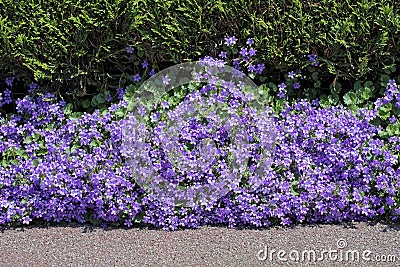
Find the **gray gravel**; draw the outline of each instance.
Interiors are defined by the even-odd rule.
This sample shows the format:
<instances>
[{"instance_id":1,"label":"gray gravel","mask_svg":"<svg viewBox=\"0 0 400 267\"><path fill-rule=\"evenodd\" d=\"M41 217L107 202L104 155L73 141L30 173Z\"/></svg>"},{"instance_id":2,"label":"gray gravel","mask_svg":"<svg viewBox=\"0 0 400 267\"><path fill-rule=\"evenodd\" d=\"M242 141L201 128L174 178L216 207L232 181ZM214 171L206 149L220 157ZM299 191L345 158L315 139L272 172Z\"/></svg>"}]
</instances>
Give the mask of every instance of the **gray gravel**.
<instances>
[{"instance_id":1,"label":"gray gravel","mask_svg":"<svg viewBox=\"0 0 400 267\"><path fill-rule=\"evenodd\" d=\"M183 230L171 232L147 228L119 229L113 228L106 230L100 228L77 224L63 224L59 226L41 227L37 226L3 229L0 233L0 266L400 266L400 224L392 225L364 223L333 225L302 225L291 227L273 227L266 229L211 227L205 227L195 230ZM281 251L282 260L278 259L278 254L272 250ZM315 251L315 261L309 261ZM390 262L378 262L378 256L382 259ZM359 262L354 260L358 252ZM296 262L296 252L300 259ZM324 259L320 260L322 254ZM321 252L325 249L326 253Z\"/></svg>"}]
</instances>

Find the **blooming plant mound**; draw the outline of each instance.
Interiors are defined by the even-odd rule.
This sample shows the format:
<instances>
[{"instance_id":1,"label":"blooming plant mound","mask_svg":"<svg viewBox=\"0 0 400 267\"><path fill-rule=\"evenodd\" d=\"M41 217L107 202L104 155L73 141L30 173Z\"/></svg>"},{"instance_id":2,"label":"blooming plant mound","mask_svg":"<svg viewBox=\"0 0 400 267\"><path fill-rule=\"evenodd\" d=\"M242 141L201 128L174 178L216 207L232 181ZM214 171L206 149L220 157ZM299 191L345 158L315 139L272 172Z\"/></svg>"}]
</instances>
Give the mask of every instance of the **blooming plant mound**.
<instances>
[{"instance_id":1,"label":"blooming plant mound","mask_svg":"<svg viewBox=\"0 0 400 267\"><path fill-rule=\"evenodd\" d=\"M268 112L263 96L249 78L244 79L244 74L220 61L207 59L199 62L181 64L163 71L154 76L143 85L133 97L133 110L128 119L124 120L124 141L121 150L130 161L137 183L149 193L164 201L190 207L197 204L209 206L241 183L254 191L260 185L271 162L276 135L273 120L269 119ZM171 105L167 100L154 101L155 95L171 90L171 79L179 85L188 83L189 87L180 88L189 92L178 105ZM160 102L162 108L155 106L153 102ZM201 81L206 82L204 86L199 85Z\"/></svg>"},{"instance_id":2,"label":"blooming plant mound","mask_svg":"<svg viewBox=\"0 0 400 267\"><path fill-rule=\"evenodd\" d=\"M256 190L249 188L248 180L242 179L216 202L187 206L163 202L138 184L135 173L146 170L139 163L132 169L132 161L124 157L124 121L129 105L126 99L111 105L108 109L76 117L66 103L58 100L54 94L32 95L16 100L16 114L1 114L0 131L0 225L15 224L28 224L37 219L54 222L75 220L82 222L132 226L136 223L143 223L166 229L193 228L208 224L236 226L241 225L267 226L273 224L291 224L299 222L337 222L351 220L384 219L396 221L400 213L400 176L399 163L400 139L392 128L397 127L400 92L392 79L387 85L385 96L376 100L372 109L360 108L355 112L341 105L322 107L319 100L309 101L300 99L268 113L273 119L276 130L275 153ZM183 86L184 94L166 95L159 108L148 114L147 124L153 131L145 131L142 137L139 130L132 142L144 138L143 145L150 149L148 154L144 153L142 159L148 157L147 166L153 166L156 174L178 186L197 185L206 181L211 183L229 170L223 162L229 162L230 144L229 135L216 123L210 125L206 119L178 120L171 124L170 131L162 131L171 116L182 117L192 104L223 100L228 108L238 108L236 119L241 121L251 140L247 140L253 159L248 161L241 177L248 178L257 160L257 146L262 143L257 134L264 128L249 116L241 101L230 93L224 96L224 86ZM263 66L250 60L249 52L242 51L257 71ZM178 161L172 156L176 152L186 155L185 161ZM375 121L389 119L388 125L380 126ZM202 158L210 159L211 165L199 164ZM190 172L194 164L201 167L195 172ZM246 120L256 123L254 128ZM183 99L189 104L180 104ZM237 40L229 39L230 44ZM381 136L386 130L386 137Z\"/></svg>"}]
</instances>

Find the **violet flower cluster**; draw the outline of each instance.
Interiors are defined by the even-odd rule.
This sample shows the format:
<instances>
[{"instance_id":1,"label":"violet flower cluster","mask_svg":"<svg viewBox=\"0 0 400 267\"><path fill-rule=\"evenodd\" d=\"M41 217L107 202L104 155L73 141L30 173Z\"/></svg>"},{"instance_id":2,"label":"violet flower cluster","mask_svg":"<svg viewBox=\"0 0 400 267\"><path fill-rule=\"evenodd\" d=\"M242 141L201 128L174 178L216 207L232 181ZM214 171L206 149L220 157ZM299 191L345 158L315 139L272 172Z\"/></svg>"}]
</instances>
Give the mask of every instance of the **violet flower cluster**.
<instances>
[{"instance_id":1,"label":"violet flower cluster","mask_svg":"<svg viewBox=\"0 0 400 267\"><path fill-rule=\"evenodd\" d=\"M53 96L47 95L45 99L28 97L17 101L18 113L1 121L0 207L0 223L20 222L28 224L32 220L40 218L48 221L75 220L85 222L89 213L95 219L106 223L119 222L131 226L138 217L142 222L168 229L184 227L196 227L206 224L250 225L265 226L274 223L290 224L297 222L329 222L369 219L381 216L394 220L398 219L399 159L400 138L396 136L385 142L379 139L378 128L370 124L367 110L356 115L342 107L320 108L305 101L299 101L276 116L278 142L271 170L267 174L262 186L256 192L249 192L244 186L237 188L213 206L189 208L177 208L173 205L168 205L148 196L136 185L119 149L121 142L121 129L115 112L127 105L123 102L113 106L105 113L85 114L77 119L69 119L63 110L65 103L56 103ZM196 129L187 136L194 140L204 132L198 123Z\"/></svg>"},{"instance_id":2,"label":"violet flower cluster","mask_svg":"<svg viewBox=\"0 0 400 267\"><path fill-rule=\"evenodd\" d=\"M273 121L269 119L268 111L263 104L263 100L255 96L259 93L256 85L248 84L240 78L245 75L236 69L225 66L225 62L207 57L196 64L181 64L176 68L168 69L164 72L174 72L173 69L181 74L170 77L167 73L160 73L143 85L138 94L133 96L133 113L124 122L124 145L121 150L131 165L137 182L147 191L166 202L192 206L199 202L204 206L209 206L235 187L241 182L254 189L262 178L273 153L275 130ZM165 91L156 84L170 86L170 81L183 80L189 77L196 83L204 79L211 82L187 94L180 104L172 108L168 101L160 102L163 111L145 109L153 106L154 94ZM229 81L222 79L222 77L232 79Z\"/></svg>"},{"instance_id":3,"label":"violet flower cluster","mask_svg":"<svg viewBox=\"0 0 400 267\"><path fill-rule=\"evenodd\" d=\"M125 218L128 222L133 220L140 211L142 206L137 202L140 192L131 181L116 145L120 140L120 128L113 113L120 107L125 106L124 102L111 106L107 114L100 115L98 111L92 114L85 114L77 119L66 118L65 109L65 103L55 101L54 95L48 94L41 97L26 97L16 101L18 113L12 115L9 119L1 118L0 149L1 156L0 179L0 225L15 222L29 223L33 219L41 218L47 221L77 220L83 223L90 213L95 219L109 222L118 221Z\"/></svg>"}]
</instances>

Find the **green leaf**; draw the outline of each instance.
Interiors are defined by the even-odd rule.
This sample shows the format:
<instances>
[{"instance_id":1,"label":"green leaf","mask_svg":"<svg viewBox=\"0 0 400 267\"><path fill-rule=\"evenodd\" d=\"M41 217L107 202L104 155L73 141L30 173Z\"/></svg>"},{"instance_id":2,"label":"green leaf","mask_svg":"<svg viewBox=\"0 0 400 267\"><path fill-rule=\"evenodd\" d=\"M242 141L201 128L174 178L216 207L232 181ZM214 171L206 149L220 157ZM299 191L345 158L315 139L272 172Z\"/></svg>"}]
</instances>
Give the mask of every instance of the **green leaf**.
<instances>
[{"instance_id":1,"label":"green leaf","mask_svg":"<svg viewBox=\"0 0 400 267\"><path fill-rule=\"evenodd\" d=\"M68 103L65 107L64 110L64 114L66 115L70 115L73 109L73 105L72 103Z\"/></svg>"},{"instance_id":2,"label":"green leaf","mask_svg":"<svg viewBox=\"0 0 400 267\"><path fill-rule=\"evenodd\" d=\"M16 149L16 154L19 156L23 157L26 153L25 150L20 149L22 150L20 150L19 148L17 151Z\"/></svg>"},{"instance_id":3,"label":"green leaf","mask_svg":"<svg viewBox=\"0 0 400 267\"><path fill-rule=\"evenodd\" d=\"M400 135L400 124L398 123L394 124L390 124L388 125L386 130L389 135L391 136Z\"/></svg>"},{"instance_id":4,"label":"green leaf","mask_svg":"<svg viewBox=\"0 0 400 267\"><path fill-rule=\"evenodd\" d=\"M330 106L330 105L327 95L324 94L320 96L320 105L322 108L326 108L326 107Z\"/></svg>"},{"instance_id":5,"label":"green leaf","mask_svg":"<svg viewBox=\"0 0 400 267\"><path fill-rule=\"evenodd\" d=\"M385 104L380 107L380 111L381 110L385 112L389 112L391 111L393 107L391 103L387 103L389 104Z\"/></svg>"},{"instance_id":6,"label":"green leaf","mask_svg":"<svg viewBox=\"0 0 400 267\"><path fill-rule=\"evenodd\" d=\"M300 194L296 191L298 190L298 185L299 181L297 180L293 180L292 182L291 180L291 185L290 189L291 193L295 196L297 196Z\"/></svg>"},{"instance_id":7,"label":"green leaf","mask_svg":"<svg viewBox=\"0 0 400 267\"><path fill-rule=\"evenodd\" d=\"M32 165L35 167L36 167L40 164L39 163L38 159L36 159L32 161Z\"/></svg>"},{"instance_id":8,"label":"green leaf","mask_svg":"<svg viewBox=\"0 0 400 267\"><path fill-rule=\"evenodd\" d=\"M329 103L333 105L336 105L338 103L339 99L339 98L338 94L332 94L334 95L329 95L328 98Z\"/></svg>"},{"instance_id":9,"label":"green leaf","mask_svg":"<svg viewBox=\"0 0 400 267\"><path fill-rule=\"evenodd\" d=\"M354 85L354 90L357 91L361 90L362 89L362 85L361 81L356 81Z\"/></svg>"},{"instance_id":10,"label":"green leaf","mask_svg":"<svg viewBox=\"0 0 400 267\"><path fill-rule=\"evenodd\" d=\"M90 100L86 99L87 100L82 101L82 107L86 109L90 106L91 103Z\"/></svg>"},{"instance_id":11,"label":"green leaf","mask_svg":"<svg viewBox=\"0 0 400 267\"><path fill-rule=\"evenodd\" d=\"M46 130L49 132L52 132L54 129L54 124L52 123L46 126Z\"/></svg>"},{"instance_id":12,"label":"green leaf","mask_svg":"<svg viewBox=\"0 0 400 267\"><path fill-rule=\"evenodd\" d=\"M103 94L99 94L95 96L97 103L101 104L105 103L106 99L106 96Z\"/></svg>"},{"instance_id":13,"label":"green leaf","mask_svg":"<svg viewBox=\"0 0 400 267\"><path fill-rule=\"evenodd\" d=\"M258 79L262 82L264 82L268 79L267 78L266 76L262 76Z\"/></svg>"},{"instance_id":14,"label":"green leaf","mask_svg":"<svg viewBox=\"0 0 400 267\"><path fill-rule=\"evenodd\" d=\"M140 212L142 213L137 214L134 219L134 222L137 223L142 223L143 217L144 217L144 213Z\"/></svg>"},{"instance_id":15,"label":"green leaf","mask_svg":"<svg viewBox=\"0 0 400 267\"><path fill-rule=\"evenodd\" d=\"M371 124L377 127L381 125L381 120L378 118L374 118L374 119L370 121L370 125Z\"/></svg>"},{"instance_id":16,"label":"green leaf","mask_svg":"<svg viewBox=\"0 0 400 267\"><path fill-rule=\"evenodd\" d=\"M71 154L72 153L76 152L76 149L79 148L79 145L76 145L76 144L72 146L70 150Z\"/></svg>"},{"instance_id":17,"label":"green leaf","mask_svg":"<svg viewBox=\"0 0 400 267\"><path fill-rule=\"evenodd\" d=\"M86 221L91 223L95 226L98 226L100 223L100 221L96 219L95 219L93 214L85 214L84 217Z\"/></svg>"},{"instance_id":18,"label":"green leaf","mask_svg":"<svg viewBox=\"0 0 400 267\"><path fill-rule=\"evenodd\" d=\"M364 100L368 100L372 95L372 89L369 87L365 87L362 93L362 95L361 95Z\"/></svg>"},{"instance_id":19,"label":"green leaf","mask_svg":"<svg viewBox=\"0 0 400 267\"><path fill-rule=\"evenodd\" d=\"M101 145L101 141L99 140L92 140L89 145L91 148L96 147L102 146Z\"/></svg>"},{"instance_id":20,"label":"green leaf","mask_svg":"<svg viewBox=\"0 0 400 267\"><path fill-rule=\"evenodd\" d=\"M70 116L71 119L75 120L81 117L82 116L82 112L73 112Z\"/></svg>"},{"instance_id":21,"label":"green leaf","mask_svg":"<svg viewBox=\"0 0 400 267\"><path fill-rule=\"evenodd\" d=\"M5 159L3 159L2 162L2 166L5 168L9 166L9 162Z\"/></svg>"},{"instance_id":22,"label":"green leaf","mask_svg":"<svg viewBox=\"0 0 400 267\"><path fill-rule=\"evenodd\" d=\"M97 94L95 97L94 95L91 101L91 106L96 107L98 105Z\"/></svg>"},{"instance_id":23,"label":"green leaf","mask_svg":"<svg viewBox=\"0 0 400 267\"><path fill-rule=\"evenodd\" d=\"M371 81L367 81L364 83L364 87L372 87L370 88L374 87L373 84L373 82Z\"/></svg>"},{"instance_id":24,"label":"green leaf","mask_svg":"<svg viewBox=\"0 0 400 267\"><path fill-rule=\"evenodd\" d=\"M118 109L115 111L115 115L120 118L125 116L125 114L124 110L120 109Z\"/></svg>"},{"instance_id":25,"label":"green leaf","mask_svg":"<svg viewBox=\"0 0 400 267\"><path fill-rule=\"evenodd\" d=\"M387 84L390 79L390 76L386 75L381 75L380 79L381 81L381 85L382 87L386 87Z\"/></svg>"},{"instance_id":26,"label":"green leaf","mask_svg":"<svg viewBox=\"0 0 400 267\"><path fill-rule=\"evenodd\" d=\"M350 95L349 94L349 93L343 96L344 103L347 105L349 105L353 104L353 101Z\"/></svg>"},{"instance_id":27,"label":"green leaf","mask_svg":"<svg viewBox=\"0 0 400 267\"><path fill-rule=\"evenodd\" d=\"M24 141L25 144L31 144L32 142L32 136L27 136Z\"/></svg>"},{"instance_id":28,"label":"green leaf","mask_svg":"<svg viewBox=\"0 0 400 267\"><path fill-rule=\"evenodd\" d=\"M103 108L105 109L101 110L100 114L103 116L104 116L108 113L108 109L107 108Z\"/></svg>"},{"instance_id":29,"label":"green leaf","mask_svg":"<svg viewBox=\"0 0 400 267\"><path fill-rule=\"evenodd\" d=\"M40 149L36 152L37 156L42 156L47 155L48 151L46 150L48 149L42 148Z\"/></svg>"},{"instance_id":30,"label":"green leaf","mask_svg":"<svg viewBox=\"0 0 400 267\"><path fill-rule=\"evenodd\" d=\"M350 110L351 110L355 113L357 113L357 112L359 109L359 107L355 105L351 105L349 106Z\"/></svg>"},{"instance_id":31,"label":"green leaf","mask_svg":"<svg viewBox=\"0 0 400 267\"><path fill-rule=\"evenodd\" d=\"M378 112L378 116L384 120L387 120L390 116L390 112L386 110L382 109L379 109Z\"/></svg>"}]
</instances>

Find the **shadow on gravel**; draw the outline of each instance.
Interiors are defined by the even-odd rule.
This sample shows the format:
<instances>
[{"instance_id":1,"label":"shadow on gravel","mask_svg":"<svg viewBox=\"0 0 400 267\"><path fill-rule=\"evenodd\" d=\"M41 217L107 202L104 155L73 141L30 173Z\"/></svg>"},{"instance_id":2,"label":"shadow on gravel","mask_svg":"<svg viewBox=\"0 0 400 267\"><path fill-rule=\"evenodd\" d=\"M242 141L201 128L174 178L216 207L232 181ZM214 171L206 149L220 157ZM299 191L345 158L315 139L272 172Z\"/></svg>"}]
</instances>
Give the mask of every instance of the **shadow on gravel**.
<instances>
[{"instance_id":1,"label":"shadow on gravel","mask_svg":"<svg viewBox=\"0 0 400 267\"><path fill-rule=\"evenodd\" d=\"M52 228L81 228L83 233L99 231L128 230L134 230L169 231L149 225L139 225L137 224L130 228L126 226L95 225L87 223L71 222L49 222L42 220L33 220L30 225L18 225L0 226L0 233L10 230L13 231L25 231L26 229L45 228L45 229ZM326 224L320 223L307 223L295 224L287 226L276 225L272 225L268 227L242 226L231 227L230 229L240 231L246 230L259 231L264 231L282 229L292 229L305 227L310 228L321 228L325 226L332 225L341 226L345 229L356 229L358 228L357 224L364 222L370 227L374 227L378 226L382 228L381 232L396 231L400 231L400 222L372 221L356 221L354 222L346 222ZM224 228L228 228L228 225L205 225L200 227ZM195 229L181 228L173 231L180 231L197 230Z\"/></svg>"},{"instance_id":2,"label":"shadow on gravel","mask_svg":"<svg viewBox=\"0 0 400 267\"><path fill-rule=\"evenodd\" d=\"M149 226L141 225L136 225L133 227L129 228L125 226L113 226L103 225L103 226L86 223L72 222L64 222L66 221L58 222L49 222L42 220L34 220L28 225L16 225L0 226L0 234L10 230L13 231L24 231L27 229L33 229L64 228L81 228L83 233L94 232L100 230L100 231L125 230L135 229L142 230L154 230L163 231L163 230L150 225Z\"/></svg>"},{"instance_id":3,"label":"shadow on gravel","mask_svg":"<svg viewBox=\"0 0 400 267\"><path fill-rule=\"evenodd\" d=\"M369 225L374 226L376 226L378 224L384 225L385 226L383 230L382 228L382 232L395 231L399 231L400 229L400 222L393 222L380 221L376 222L370 222Z\"/></svg>"}]
</instances>

